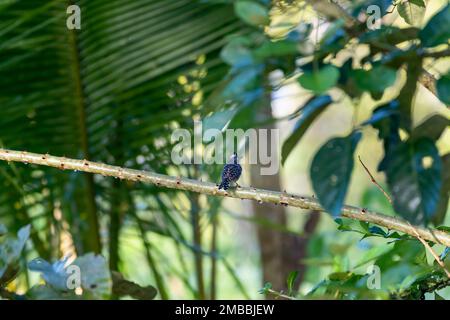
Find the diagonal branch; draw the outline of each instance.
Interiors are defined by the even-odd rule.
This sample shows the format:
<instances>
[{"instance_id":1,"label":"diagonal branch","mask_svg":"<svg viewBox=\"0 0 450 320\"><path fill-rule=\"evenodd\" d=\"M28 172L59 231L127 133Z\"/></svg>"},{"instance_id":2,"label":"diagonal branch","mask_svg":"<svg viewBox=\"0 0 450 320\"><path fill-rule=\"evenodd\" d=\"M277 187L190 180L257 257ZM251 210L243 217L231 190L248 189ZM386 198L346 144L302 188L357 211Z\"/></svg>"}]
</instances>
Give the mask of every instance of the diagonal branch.
<instances>
[{"instance_id":1,"label":"diagonal branch","mask_svg":"<svg viewBox=\"0 0 450 320\"><path fill-rule=\"evenodd\" d=\"M93 173L139 182L153 184L157 186L180 190L195 192L207 195L246 199L269 203L295 207L310 210L324 211L318 201L314 198L249 187L242 187L232 191L219 190L215 184L196 180L169 176L147 171L142 171L83 160L79 160L40 154L0 149L0 160L20 162L54 167L56 168ZM369 210L352 206L344 206L340 212L343 217L376 224L380 226L399 231L415 237L419 236L425 240L450 246L450 234L443 231L410 225L405 220L389 216Z\"/></svg>"},{"instance_id":2,"label":"diagonal branch","mask_svg":"<svg viewBox=\"0 0 450 320\"><path fill-rule=\"evenodd\" d=\"M443 269L448 278L450 278L450 273L446 268L444 263L436 253L426 241L421 238L415 227L414 227L408 222L407 222L411 227L412 228L416 238L421 242L424 246L432 255L441 268ZM371 182L375 184L389 201L392 205L392 200L388 193L387 193L375 179L368 169L362 161L359 155L358 157L360 162L370 177L371 178Z\"/></svg>"}]
</instances>

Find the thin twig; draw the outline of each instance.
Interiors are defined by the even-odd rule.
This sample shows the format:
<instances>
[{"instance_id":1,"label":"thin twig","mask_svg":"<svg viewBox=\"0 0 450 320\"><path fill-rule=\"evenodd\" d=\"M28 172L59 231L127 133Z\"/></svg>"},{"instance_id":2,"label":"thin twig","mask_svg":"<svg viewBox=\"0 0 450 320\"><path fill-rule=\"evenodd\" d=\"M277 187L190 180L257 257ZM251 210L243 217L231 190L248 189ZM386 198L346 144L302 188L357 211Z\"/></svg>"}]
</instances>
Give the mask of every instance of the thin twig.
<instances>
[{"instance_id":1,"label":"thin twig","mask_svg":"<svg viewBox=\"0 0 450 320\"><path fill-rule=\"evenodd\" d=\"M200 193L206 195L227 197L259 201L267 203L278 204L282 201L284 205L309 210L325 211L316 198L290 194L274 191L247 187L243 187L232 190L218 190L216 184L189 179L164 175L152 172L129 169L90 161L71 159L40 154L0 149L0 160L11 161L54 167L63 170L69 170L80 171L110 176L143 183L154 184L155 186ZM389 216L363 208L345 205L341 210L341 216L367 222L415 236L413 229L406 221L400 218ZM425 240L450 246L450 234L444 231L422 227L415 227L416 232Z\"/></svg>"},{"instance_id":2,"label":"thin twig","mask_svg":"<svg viewBox=\"0 0 450 320\"><path fill-rule=\"evenodd\" d=\"M297 298L286 295L281 292L276 291L272 289L267 289L267 293L274 295L276 297L285 298L283 299L292 300L298 300Z\"/></svg>"},{"instance_id":3,"label":"thin twig","mask_svg":"<svg viewBox=\"0 0 450 320\"><path fill-rule=\"evenodd\" d=\"M413 230L415 234L415 236L424 246L432 255L436 261L444 271L448 278L450 278L450 271L448 270L447 269L444 263L436 253L426 241L421 238L421 237L412 225L410 223L410 225Z\"/></svg>"},{"instance_id":4,"label":"thin twig","mask_svg":"<svg viewBox=\"0 0 450 320\"><path fill-rule=\"evenodd\" d=\"M436 253L426 241L421 237L416 229L417 228L413 226L407 221L408 224L411 228L413 232L413 236L417 238L433 256L434 258L444 271L449 278L450 278L450 273L446 268L444 263L443 262ZM373 183L380 189L391 204L392 204L392 200L388 193L387 193L375 179L368 169L364 164L361 159L359 155L358 154L358 158L360 162L370 177L372 182Z\"/></svg>"},{"instance_id":5,"label":"thin twig","mask_svg":"<svg viewBox=\"0 0 450 320\"><path fill-rule=\"evenodd\" d=\"M391 204L393 203L391 198L387 192L384 189L376 180L369 170L365 165L361 159L361 158L358 154L358 158L361 164L362 165L369 176L371 180L371 182L377 186L378 188L384 195Z\"/></svg>"}]
</instances>

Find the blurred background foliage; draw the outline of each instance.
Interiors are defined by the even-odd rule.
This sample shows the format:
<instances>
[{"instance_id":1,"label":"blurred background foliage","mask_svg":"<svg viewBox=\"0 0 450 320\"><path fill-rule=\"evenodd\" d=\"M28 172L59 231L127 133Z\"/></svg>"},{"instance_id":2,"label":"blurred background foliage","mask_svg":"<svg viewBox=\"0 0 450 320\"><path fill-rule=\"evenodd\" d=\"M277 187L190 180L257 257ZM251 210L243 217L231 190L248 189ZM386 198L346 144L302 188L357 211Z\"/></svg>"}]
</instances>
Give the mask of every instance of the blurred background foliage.
<instances>
[{"instance_id":1,"label":"blurred background foliage","mask_svg":"<svg viewBox=\"0 0 450 320\"><path fill-rule=\"evenodd\" d=\"M281 165L279 175L261 177L259 165L248 165L241 140L244 170L240 184L315 196L333 217L284 207L198 195L87 174L14 163L0 163L0 292L3 298L74 298L207 299L275 297L283 293L295 298L366 299L411 298L450 298L447 278L418 240L375 226L336 217L344 202L392 215L399 214L413 223L438 226L449 225L448 205L450 152L448 49L450 10L447 1L337 1L348 18L339 19L311 6L309 1L156 0L114 1L0 1L0 144L5 148L77 158L172 175L218 182L221 165L173 165L171 132L180 127L193 131L195 120L210 128L279 128L283 142L274 151ZM63 268L71 263L94 266L77 293L63 292L59 284L67 279ZM381 6L383 16L380 30L367 30L365 10L370 3ZM66 29L66 8L73 3L81 8L81 30ZM394 199L394 208L370 180L362 167L353 158L357 154ZM367 287L373 264L381 270L381 284L374 290ZM423 72L439 80L427 87L416 85ZM446 262L445 248L437 244L433 247ZM188 157L205 152L202 147L190 150ZM125 284L126 292L119 292L117 283ZM430 52L445 52L438 59ZM350 26L348 16L357 21Z\"/></svg>"}]
</instances>

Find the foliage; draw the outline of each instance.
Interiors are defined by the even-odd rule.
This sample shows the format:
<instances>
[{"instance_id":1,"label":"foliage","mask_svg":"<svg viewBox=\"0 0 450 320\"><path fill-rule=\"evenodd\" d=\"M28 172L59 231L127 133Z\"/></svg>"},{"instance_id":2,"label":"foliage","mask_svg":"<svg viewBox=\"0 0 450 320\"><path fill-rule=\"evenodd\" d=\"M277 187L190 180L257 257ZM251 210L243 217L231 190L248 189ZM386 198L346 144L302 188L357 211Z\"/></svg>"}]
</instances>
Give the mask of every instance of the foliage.
<instances>
[{"instance_id":1,"label":"foliage","mask_svg":"<svg viewBox=\"0 0 450 320\"><path fill-rule=\"evenodd\" d=\"M29 240L30 230L30 224L18 231L17 240L6 233L6 228L1 224L2 238L0 244L1 271L0 276L0 297L19 299L43 299L47 300L72 299L109 299L113 293L113 278L118 286L117 276L113 277L110 272L108 266L106 259L102 256L91 253L78 257L68 264L68 256L51 264L43 259L39 258L34 259L28 263L28 271L39 272L44 283L35 285L31 288L22 296L16 295L8 291L8 284L26 270L22 270L20 260L25 254L25 244ZM142 288L136 285L130 287L130 283L121 278L121 290L115 290L115 292L120 292L120 295L132 295L136 290L136 286L146 294L141 293L137 298L142 297L149 299L153 299L156 295L156 289L150 286L146 288Z\"/></svg>"},{"instance_id":2,"label":"foliage","mask_svg":"<svg viewBox=\"0 0 450 320\"><path fill-rule=\"evenodd\" d=\"M310 28L299 29L294 23L283 37L272 38L261 30L262 20L256 24L253 33L239 39L239 47L233 39L223 50L223 55L235 58L225 60L233 66L229 87L238 79L244 81L239 83L240 91L234 91L234 100L240 102L242 110L246 110L245 104L256 104L255 100L262 96L250 94L260 92L265 83L255 80L257 76L275 70L282 70L286 78L297 78L300 85L313 95L306 103L291 115L289 119L298 119L295 128L283 145L282 158L284 163L307 129L328 106L337 101L328 95L337 89L352 101L358 100L367 92L376 100L382 100L385 91L396 83L400 67L407 65L408 78L397 96L375 109L371 119L354 128L360 130L369 125L377 129L384 145L385 157L378 168L385 173L397 213L413 223L426 224L436 217L442 183L442 173L450 169L442 166L441 156L435 145L442 132L449 124L449 120L436 114L414 129L412 122L412 105L423 64L423 57L427 55L429 48L448 43L448 20L450 16L450 6L446 5L421 28L419 20L424 14L426 4L422 1L407 1L397 5L398 13L408 24L417 24L409 29L382 25L380 29L370 31L364 22L356 22L357 26L348 27L340 20L329 22L327 30L312 52L301 49L314 41L310 35ZM322 205L333 216L339 215L348 187L353 166L353 158L359 139L353 139L347 148L343 138L332 138L318 151L311 165L311 178L314 191ZM360 68L350 56L341 66L332 62L342 51L346 51L351 42L353 47L367 44L370 53L362 59ZM437 83L438 95L446 104L447 77L443 76ZM258 3L258 9L241 12L241 19L248 19L262 10ZM243 111L234 113L232 122L249 115ZM405 141L399 137L402 130L410 134L411 138ZM241 78L250 70L260 70L249 77ZM336 160L331 164L326 160L330 157ZM395 46L406 41L407 45L400 47ZM354 8L360 11L364 9L362 5ZM267 20L264 28L272 27ZM260 51L268 52L261 56ZM264 49L270 45L271 50ZM430 128L436 131L429 133Z\"/></svg>"},{"instance_id":3,"label":"foliage","mask_svg":"<svg viewBox=\"0 0 450 320\"><path fill-rule=\"evenodd\" d=\"M220 168L214 166L194 168L188 165L175 166L170 161L170 153L176 141L171 141L172 131L178 127L193 128L194 119L209 113L207 103L213 90L220 85L228 68L220 57L220 49L224 46L226 37L240 32L244 26L235 15L233 6L222 2L145 0L112 4L108 1L74 1L81 9L81 30L66 30L67 3L56 0L46 0L39 3L13 1L1 5L0 62L1 146L7 148L47 153L76 158L83 158L123 166L197 178L210 175L215 179ZM197 255L199 244L194 243L190 216L185 214L186 198L182 193L79 173L2 163L0 167L1 181L0 206L0 221L15 231L25 224L32 225L32 251L49 262L65 254L62 249L62 239L69 239L65 250L74 251L81 256L90 253L107 253L109 269L116 271L128 268L129 264L125 259L127 243L131 242L142 248L150 274L150 281L158 287L159 298L171 298L165 281L175 273L185 286L189 297L199 297L199 289L188 276L185 251ZM215 200L209 200L201 212L192 211L192 215L204 214L198 224L211 226L218 206ZM153 241L163 241L169 248L161 249L155 246ZM229 277L236 278L233 269L227 267ZM166 250L172 252L172 259L166 259ZM26 277L19 277L18 283L25 284ZM203 255L214 260L218 255ZM218 259L221 268L226 259ZM164 268L158 261L166 261Z\"/></svg>"},{"instance_id":4,"label":"foliage","mask_svg":"<svg viewBox=\"0 0 450 320\"><path fill-rule=\"evenodd\" d=\"M38 4L28 1L11 1L0 5L0 105L1 147L79 158L178 176L214 181L219 175L219 166L191 165L173 165L169 159L172 148L171 132L178 128L192 128L195 121L203 117L204 128L250 128L277 122L277 118L261 121L259 116L265 98L288 82L301 86L309 98L286 118L296 123L282 147L282 164L286 163L310 127L331 107L342 101L356 106L363 99L373 99L378 105L367 120L353 125L346 135L331 138L319 147L310 166L310 178L315 195L335 221L342 237L351 235L361 241L341 244L330 235L314 235L308 245L309 253L304 265L324 264L332 270L303 298L387 298L416 299L449 285L438 266L427 260L424 247L416 239L373 225L348 220L339 216L349 188L359 144L370 129L376 130L385 153L377 168L384 174L393 202L393 209L383 200L366 195L362 202L379 205L384 213L398 215L415 224L440 226L446 219L450 188L450 154L444 154L439 146L450 120L436 113L415 126L414 100L428 67L449 54L450 4L444 5L425 22L429 2L419 0L393 1L347 1L342 9L348 16L340 18L320 11L325 31L321 36L313 20L300 14L314 1L201 0L141 0L112 3L105 0L73 2L83 7L82 30L67 32L65 21L67 4L56 0L45 0ZM1 163L0 223L0 293L7 299L98 299L123 297L153 299L157 293L162 300L177 297L167 288L174 278L181 283L187 296L194 298L216 297L218 268L223 269L241 296L248 297L240 276L219 245L215 235L207 246L204 235L217 234L221 205L220 200L74 172ZM134 245L144 254L153 286L142 287L125 279L117 271L125 272L132 262L127 261L127 250ZM366 9L371 4L379 5L384 16L396 10L407 27L386 24L375 30L368 29ZM426 86L445 106L449 105L450 77L448 71ZM79 266L83 274L78 292L66 290L69 266ZM279 297L298 297L302 295L295 284L299 274L296 270L286 276L286 292L278 292ZM372 274L362 269L370 264L378 266L383 274L380 290L367 290ZM369 245L357 261L349 261L348 253L354 246ZM282 15L285 7L296 17L280 25L274 25L275 15ZM43 283L32 286L28 281L29 271L39 272ZM76 261L57 260L68 251L77 252ZM278 293L268 282L260 294ZM363 57L345 54L359 49L368 51ZM272 71L282 72L281 80L271 79ZM17 283L25 295L9 291ZM29 256L39 256L25 266ZM441 259L449 259L443 247ZM6 235L7 228L18 236Z\"/></svg>"},{"instance_id":5,"label":"foliage","mask_svg":"<svg viewBox=\"0 0 450 320\"><path fill-rule=\"evenodd\" d=\"M291 135L285 141L282 148L282 160L284 164L307 130L327 107L336 102L336 91L355 103L367 94L374 100L383 102L373 111L372 117L359 125L354 124L352 132L346 137L331 138L317 152L311 164L310 177L314 191L322 206L334 217L338 217L344 202L354 164L354 154L365 128L370 126L377 130L379 138L383 143L385 155L377 169L385 174L395 213L413 223L427 225L431 222L439 225L444 219L448 201L448 162L444 161L449 155L439 154L437 143L445 129L449 127L450 121L441 115L432 115L414 128L412 106L422 71L425 67L424 58L438 46L448 49L450 9L448 3L424 24L422 23L426 9L426 2L413 0L396 2L395 7L402 19L412 27L405 28L383 25L378 30L369 30L364 21L355 19L350 27L341 20L327 22L327 30L319 41L315 44L309 28L300 28L294 22L282 36L272 37L262 30L275 27L268 22L262 27L262 19L255 27L253 33L239 39L239 47L231 40L222 53L235 58L226 60L233 68L229 75L231 84L247 70L260 70L259 75L267 74L273 70L282 70L285 82L294 79L304 88L311 93L311 97L287 118L297 120ZM429 265L425 259L424 248L418 241L380 227L338 218L338 230L362 233L362 241L370 236L389 240L394 244L375 247L367 251L355 268L372 262L381 269L384 278L381 290L368 290L367 282L370 276L347 268L332 273L309 293L307 297L326 297L346 299L371 298L423 298L424 294L446 286L447 282L442 280L436 281L436 274L440 273L439 267ZM240 123L240 118L250 118L245 103L255 110L260 95L251 95L252 99L244 98L266 86L267 82L255 81L256 76L240 84L241 91L235 91L234 101L239 102L241 110L230 115L231 121ZM340 53L358 46L367 46L370 52L357 63L352 56L340 64L337 58ZM436 95L443 103L448 105L448 75L443 75L436 83ZM382 6L382 14L388 14L391 1L367 1L353 7L353 16L358 17L370 3ZM398 93L387 102L385 91L397 83L402 68L407 68L406 80ZM284 294L266 285L260 293ZM262 10L259 5L257 10L239 16L244 20ZM288 278L288 295L292 296L292 273ZM251 118L254 125L258 125L256 118ZM298 21L304 27L308 22ZM407 139L402 137L401 133L406 133ZM269 91L277 89L275 84ZM299 10L305 9L300 3ZM280 4L281 13L284 7Z\"/></svg>"}]
</instances>

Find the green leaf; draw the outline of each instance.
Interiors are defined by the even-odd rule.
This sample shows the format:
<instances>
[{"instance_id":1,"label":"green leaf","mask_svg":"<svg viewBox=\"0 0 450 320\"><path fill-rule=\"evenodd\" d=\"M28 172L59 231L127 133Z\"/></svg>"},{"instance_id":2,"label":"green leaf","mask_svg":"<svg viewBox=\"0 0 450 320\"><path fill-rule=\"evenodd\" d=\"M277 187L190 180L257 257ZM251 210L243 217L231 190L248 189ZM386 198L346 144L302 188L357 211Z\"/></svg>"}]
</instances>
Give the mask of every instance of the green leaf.
<instances>
[{"instance_id":1,"label":"green leaf","mask_svg":"<svg viewBox=\"0 0 450 320\"><path fill-rule=\"evenodd\" d=\"M261 60L271 57L284 57L290 55L296 54L299 52L298 47L298 42L290 40L284 40L274 41L266 40L261 46L254 50L255 57Z\"/></svg>"},{"instance_id":2,"label":"green leaf","mask_svg":"<svg viewBox=\"0 0 450 320\"><path fill-rule=\"evenodd\" d=\"M381 286L383 290L396 290L410 286L413 282L424 274L424 272L429 272L430 268L426 262L426 255L424 246L418 241L402 240L395 242L391 252L382 255L377 258L374 264L380 268L381 274Z\"/></svg>"},{"instance_id":3,"label":"green leaf","mask_svg":"<svg viewBox=\"0 0 450 320\"><path fill-rule=\"evenodd\" d=\"M253 58L251 50L249 49L250 41L247 37L233 37L221 51L221 58L228 64L237 68L250 65L253 63Z\"/></svg>"},{"instance_id":4,"label":"green leaf","mask_svg":"<svg viewBox=\"0 0 450 320\"><path fill-rule=\"evenodd\" d=\"M374 110L371 118L363 124L371 124L374 128L378 130L378 137L383 140L384 152L384 157L380 163L378 167L378 171L383 171L387 166L392 156L392 151L395 147L401 141L399 133L400 120L399 109L399 105L398 101L394 100L386 104L382 105L378 107Z\"/></svg>"},{"instance_id":5,"label":"green leaf","mask_svg":"<svg viewBox=\"0 0 450 320\"><path fill-rule=\"evenodd\" d=\"M66 266L67 258L58 261L52 264L40 258L35 259L28 264L29 270L40 272L43 279L45 280L46 284L52 290L42 288L36 289L41 293L45 294L49 293L53 294L53 289L62 294L77 288L68 288L69 277L80 275L80 286L83 290L83 298L88 299L106 299L110 297L112 285L111 275L105 259L101 256L90 253L83 256L78 257L70 266ZM69 272L69 268L74 269Z\"/></svg>"},{"instance_id":6,"label":"green leaf","mask_svg":"<svg viewBox=\"0 0 450 320\"><path fill-rule=\"evenodd\" d=\"M256 2L252 1L237 1L234 5L236 15L248 24L254 26L267 25L269 22L269 14L267 8L260 4Z\"/></svg>"},{"instance_id":7,"label":"green leaf","mask_svg":"<svg viewBox=\"0 0 450 320\"><path fill-rule=\"evenodd\" d=\"M238 110L237 108L232 108L234 109L228 109L221 111L215 112L209 116L203 119L203 123L202 121L203 127L203 132L206 132L208 130L212 129L216 129L220 131L222 131L231 120Z\"/></svg>"},{"instance_id":8,"label":"green leaf","mask_svg":"<svg viewBox=\"0 0 450 320\"><path fill-rule=\"evenodd\" d=\"M50 286L46 285L36 285L31 288L26 294L28 299L41 300L79 300L83 297L77 295L72 291L66 292L62 292L55 289Z\"/></svg>"},{"instance_id":9,"label":"green leaf","mask_svg":"<svg viewBox=\"0 0 450 320\"><path fill-rule=\"evenodd\" d=\"M239 73L233 75L231 80L224 89L222 93L223 98L228 99L235 101L239 101L242 105L248 105L254 101L255 99L259 97L262 73L262 69L261 66L252 66L245 68L239 69Z\"/></svg>"},{"instance_id":10,"label":"green leaf","mask_svg":"<svg viewBox=\"0 0 450 320\"><path fill-rule=\"evenodd\" d=\"M287 282L288 296L292 295L293 287L296 279L297 279L299 272L297 271L293 271L288 275Z\"/></svg>"},{"instance_id":11,"label":"green leaf","mask_svg":"<svg viewBox=\"0 0 450 320\"><path fill-rule=\"evenodd\" d=\"M331 97L328 94L323 96L316 96L307 101L300 111L301 113L299 118L296 123L293 131L283 144L282 149L282 164L284 164L288 157L290 153L298 142L299 142L303 135L312 123L325 109L332 101Z\"/></svg>"},{"instance_id":12,"label":"green leaf","mask_svg":"<svg viewBox=\"0 0 450 320\"><path fill-rule=\"evenodd\" d=\"M392 250L392 246L388 245L378 245L371 248L364 253L355 264L354 268L357 268L373 260L378 259L378 258Z\"/></svg>"},{"instance_id":13,"label":"green leaf","mask_svg":"<svg viewBox=\"0 0 450 320\"><path fill-rule=\"evenodd\" d=\"M444 131L450 124L450 119L437 114L426 119L413 130L411 134L411 140L416 140L420 138L428 138L434 141L438 140Z\"/></svg>"},{"instance_id":14,"label":"green leaf","mask_svg":"<svg viewBox=\"0 0 450 320\"><path fill-rule=\"evenodd\" d=\"M62 291L68 291L67 284L68 273L66 273L65 266L67 262L67 258L54 262L56 263L51 264L43 259L41 258L36 258L28 263L28 267L31 271L40 272L43 279L52 289Z\"/></svg>"},{"instance_id":15,"label":"green leaf","mask_svg":"<svg viewBox=\"0 0 450 320\"><path fill-rule=\"evenodd\" d=\"M438 151L433 141L427 138L421 138L416 141L410 141L401 143L393 150L392 155L386 170L387 180L390 189L394 204L394 210L409 221L416 224L425 223L431 219L436 212L442 180L441 177L441 160L439 156Z\"/></svg>"},{"instance_id":16,"label":"green leaf","mask_svg":"<svg viewBox=\"0 0 450 320\"><path fill-rule=\"evenodd\" d=\"M360 89L364 91L368 91L372 93L383 93L385 89L393 85L396 79L397 74L395 70L389 68L384 66L376 66L369 70L360 69L352 71L352 75L356 84Z\"/></svg>"},{"instance_id":17,"label":"green leaf","mask_svg":"<svg viewBox=\"0 0 450 320\"><path fill-rule=\"evenodd\" d=\"M16 275L16 271L19 269L18 263L25 246L26 242L30 236L30 232L31 226L27 225L18 231L16 239L8 237L0 244L0 285L4 284L10 281L12 277Z\"/></svg>"},{"instance_id":18,"label":"green leaf","mask_svg":"<svg viewBox=\"0 0 450 320\"><path fill-rule=\"evenodd\" d=\"M310 174L314 191L320 203L325 210L335 217L339 215L343 204L350 180L354 163L353 154L361 136L361 132L354 132L346 137L334 138L325 143L315 155L311 167Z\"/></svg>"},{"instance_id":19,"label":"green leaf","mask_svg":"<svg viewBox=\"0 0 450 320\"><path fill-rule=\"evenodd\" d=\"M112 290L112 284L111 275L109 271L108 265L104 257L90 253L76 259L72 264L79 267L81 272L81 286L83 289L83 294L90 299L108 299Z\"/></svg>"},{"instance_id":20,"label":"green leaf","mask_svg":"<svg viewBox=\"0 0 450 320\"><path fill-rule=\"evenodd\" d=\"M335 272L333 273L328 275L329 280L334 281L343 281L347 280L354 275L352 272Z\"/></svg>"},{"instance_id":21,"label":"green leaf","mask_svg":"<svg viewBox=\"0 0 450 320\"><path fill-rule=\"evenodd\" d=\"M306 89L313 91L315 93L320 94L335 86L339 78L339 69L332 65L327 65L318 70L306 71L300 76L298 80L301 86Z\"/></svg>"},{"instance_id":22,"label":"green leaf","mask_svg":"<svg viewBox=\"0 0 450 320\"><path fill-rule=\"evenodd\" d=\"M408 0L408 1L400 3L397 6L398 14L403 18L405 22L411 25L416 27L421 25L426 11L426 6L423 0Z\"/></svg>"},{"instance_id":23,"label":"green leaf","mask_svg":"<svg viewBox=\"0 0 450 320\"><path fill-rule=\"evenodd\" d=\"M437 230L446 231L444 232L450 233L450 227L448 226L440 226L436 227Z\"/></svg>"},{"instance_id":24,"label":"green leaf","mask_svg":"<svg viewBox=\"0 0 450 320\"><path fill-rule=\"evenodd\" d=\"M433 47L442 44L448 43L450 36L450 4L447 4L444 8L431 18L427 24L419 33L419 37L423 46L426 47Z\"/></svg>"},{"instance_id":25,"label":"green leaf","mask_svg":"<svg viewBox=\"0 0 450 320\"><path fill-rule=\"evenodd\" d=\"M362 234L366 234L370 232L369 231L367 223L365 223L346 218L345 218L340 217L333 220L338 224L338 228L336 228L340 231L347 232L354 232Z\"/></svg>"},{"instance_id":26,"label":"green leaf","mask_svg":"<svg viewBox=\"0 0 450 320\"><path fill-rule=\"evenodd\" d=\"M266 282L264 285L264 287L258 291L258 293L263 294L267 294L270 289L272 289L272 284L270 282Z\"/></svg>"},{"instance_id":27,"label":"green leaf","mask_svg":"<svg viewBox=\"0 0 450 320\"><path fill-rule=\"evenodd\" d=\"M447 105L450 105L450 73L448 73L440 78L437 82L436 85L437 94L440 100Z\"/></svg>"}]
</instances>

